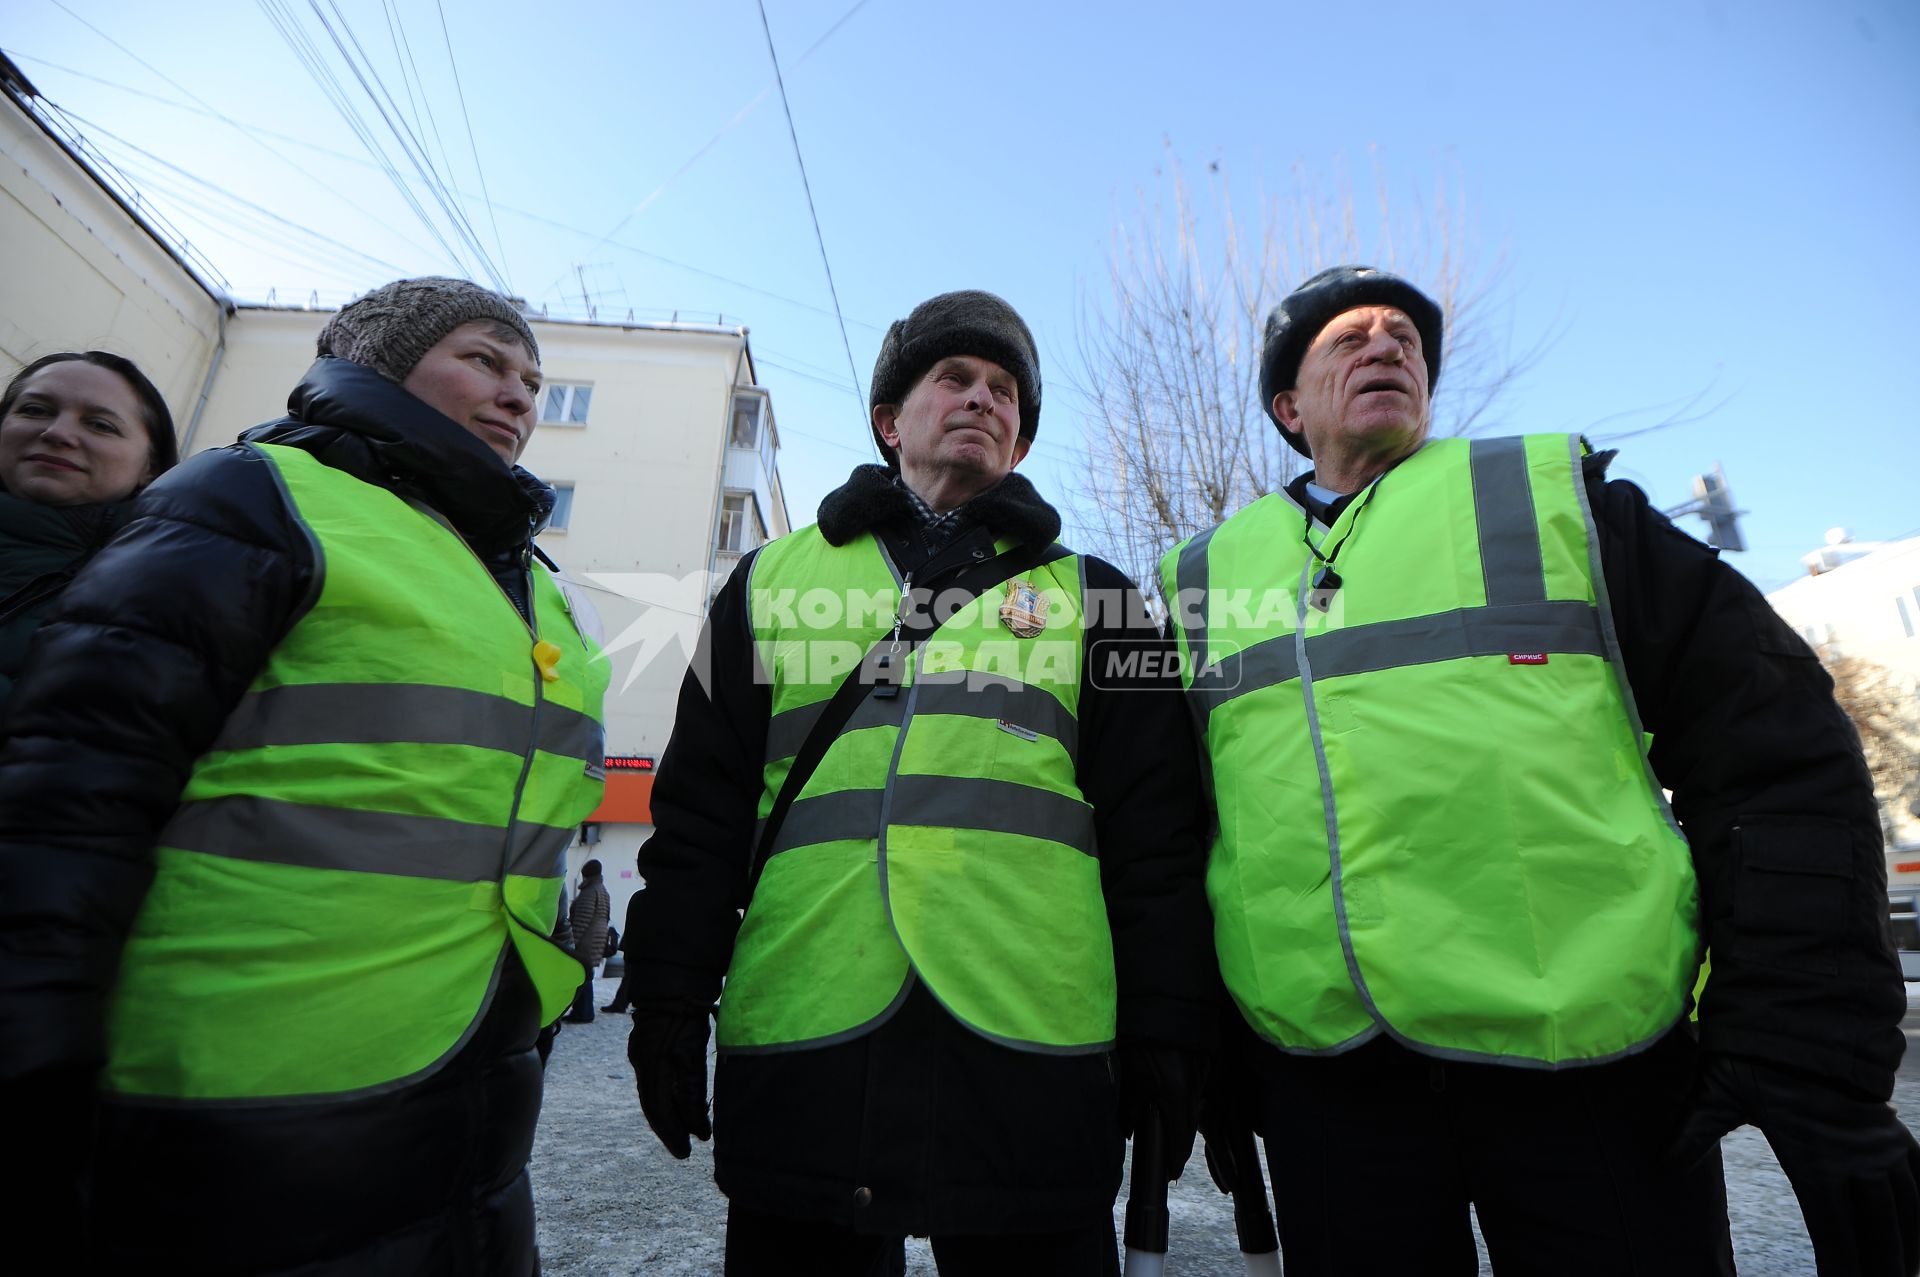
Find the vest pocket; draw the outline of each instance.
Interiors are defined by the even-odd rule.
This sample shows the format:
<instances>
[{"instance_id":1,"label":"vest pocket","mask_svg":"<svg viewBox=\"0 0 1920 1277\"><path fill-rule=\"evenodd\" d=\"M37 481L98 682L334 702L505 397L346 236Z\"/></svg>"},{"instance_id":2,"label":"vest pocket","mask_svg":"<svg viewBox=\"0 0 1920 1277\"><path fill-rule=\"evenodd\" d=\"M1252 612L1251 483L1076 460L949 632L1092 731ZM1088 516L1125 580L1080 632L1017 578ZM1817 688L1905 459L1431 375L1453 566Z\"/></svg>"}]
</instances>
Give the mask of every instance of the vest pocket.
<instances>
[{"instance_id":1,"label":"vest pocket","mask_svg":"<svg viewBox=\"0 0 1920 1277\"><path fill-rule=\"evenodd\" d=\"M1745 959L1758 963L1827 975L1839 974L1838 950L1845 940L1848 896L1853 875L1851 836L1845 824L1827 821L1747 818L1733 830L1738 861L1734 889L1733 921Z\"/></svg>"}]
</instances>

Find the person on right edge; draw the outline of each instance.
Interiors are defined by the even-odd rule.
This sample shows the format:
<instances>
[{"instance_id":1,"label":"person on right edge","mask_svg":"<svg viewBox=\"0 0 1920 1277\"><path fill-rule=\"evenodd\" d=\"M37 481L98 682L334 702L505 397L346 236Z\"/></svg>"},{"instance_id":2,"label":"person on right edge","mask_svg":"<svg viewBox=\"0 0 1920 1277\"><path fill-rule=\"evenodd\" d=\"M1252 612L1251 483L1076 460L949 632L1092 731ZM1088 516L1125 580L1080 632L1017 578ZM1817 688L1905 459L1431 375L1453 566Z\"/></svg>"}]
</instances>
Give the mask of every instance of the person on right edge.
<instances>
[{"instance_id":1,"label":"person on right edge","mask_svg":"<svg viewBox=\"0 0 1920 1277\"><path fill-rule=\"evenodd\" d=\"M1920 1267L1920 1148L1887 1103L1904 1046L1902 976L1888 935L1881 830L1859 743L1817 659L1745 579L1672 525L1577 436L1428 440L1430 396L1441 367L1442 310L1410 283L1383 271L1349 265L1315 274L1269 316L1260 379L1269 415L1314 469L1170 552L1162 565L1219 815L1208 878L1220 965L1247 1038L1202 1115L1216 1179L1242 1178L1228 1150L1249 1125L1266 1139L1287 1276L1475 1273L1470 1205L1497 1273L1695 1275L1733 1270L1718 1138L1745 1123L1764 1132L1799 1197L1822 1277L1895 1277ZM1703 953L1711 970L1690 1022Z\"/></svg>"}]
</instances>

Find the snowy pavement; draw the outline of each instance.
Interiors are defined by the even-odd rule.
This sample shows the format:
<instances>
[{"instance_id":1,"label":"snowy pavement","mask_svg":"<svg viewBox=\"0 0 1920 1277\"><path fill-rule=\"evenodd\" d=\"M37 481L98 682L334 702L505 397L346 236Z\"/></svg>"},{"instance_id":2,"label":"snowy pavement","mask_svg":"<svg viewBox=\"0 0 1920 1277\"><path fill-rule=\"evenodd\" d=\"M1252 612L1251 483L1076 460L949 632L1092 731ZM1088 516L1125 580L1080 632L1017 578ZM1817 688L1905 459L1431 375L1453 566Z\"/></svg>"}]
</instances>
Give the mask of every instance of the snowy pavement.
<instances>
[{"instance_id":1,"label":"snowy pavement","mask_svg":"<svg viewBox=\"0 0 1920 1277\"><path fill-rule=\"evenodd\" d=\"M725 1202L712 1182L711 1146L695 1143L691 1160L677 1163L661 1149L640 1114L625 1051L628 1017L602 1013L592 1025L566 1026L555 1043L532 1161L543 1277L717 1277L722 1267ZM1762 1136L1744 1128L1724 1141L1733 1236L1741 1277L1813 1277L1815 1269L1793 1194ZM1184 1178L1172 1185L1168 1277L1237 1277L1241 1272L1228 1198L1214 1191L1198 1148ZM1920 1049L1910 1049L1893 1100L1912 1127L1920 1125ZM909 1277L932 1277L935 1271L925 1242L908 1242ZM596 1006L610 999L617 981L598 981ZM1909 1017L1909 1041L1920 1034L1919 1012ZM1920 1009L1920 999L1909 985L1909 1004Z\"/></svg>"}]
</instances>

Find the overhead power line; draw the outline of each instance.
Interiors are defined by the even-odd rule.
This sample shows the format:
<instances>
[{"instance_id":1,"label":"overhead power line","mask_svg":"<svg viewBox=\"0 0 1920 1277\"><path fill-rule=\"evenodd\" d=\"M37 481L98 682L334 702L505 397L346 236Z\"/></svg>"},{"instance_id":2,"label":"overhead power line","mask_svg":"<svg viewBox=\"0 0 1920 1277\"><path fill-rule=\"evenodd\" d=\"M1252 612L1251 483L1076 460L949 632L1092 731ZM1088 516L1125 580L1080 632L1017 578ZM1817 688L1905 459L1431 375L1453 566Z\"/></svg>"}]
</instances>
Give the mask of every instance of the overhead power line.
<instances>
[{"instance_id":1,"label":"overhead power line","mask_svg":"<svg viewBox=\"0 0 1920 1277\"><path fill-rule=\"evenodd\" d=\"M442 3L436 0L450 67L453 77L477 177L481 187L483 205L487 210L501 260L501 273L506 274L505 250L500 235L471 123L471 117L467 107Z\"/></svg>"},{"instance_id":2,"label":"overhead power line","mask_svg":"<svg viewBox=\"0 0 1920 1277\"><path fill-rule=\"evenodd\" d=\"M454 199L445 181L427 153L424 143L407 125L397 105L335 0L326 0L339 26L329 21L318 0L309 0L309 6L391 135L399 142L403 154L413 164L457 235L475 256L497 291L505 293L512 290L481 243L458 200Z\"/></svg>"},{"instance_id":3,"label":"overhead power line","mask_svg":"<svg viewBox=\"0 0 1920 1277\"><path fill-rule=\"evenodd\" d=\"M140 89L14 49L0 48L8 57L29 62L205 118L216 119L255 140L266 138L363 168L384 172L382 165L362 154L352 154L305 139L234 119L204 105L196 105ZM665 255L603 235L587 251L606 246L824 317L834 317L833 310ZM532 222L592 240L596 234L582 227L506 203L494 202L491 207ZM124 139L91 125L96 133L160 163L167 163ZM845 322L876 333L884 331L884 326L850 315ZM311 178L311 171L301 167L264 142L268 152ZM431 251L410 241L408 246L425 255ZM680 310L692 311L700 308L681 305ZM405 270L382 263L384 269ZM390 227L387 231L407 241ZM840 388L837 379L829 383ZM455 194L465 197L456 187Z\"/></svg>"},{"instance_id":4,"label":"overhead power line","mask_svg":"<svg viewBox=\"0 0 1920 1277\"><path fill-rule=\"evenodd\" d=\"M67 116L57 105L41 98L36 101L38 117L54 131L65 138L68 146L94 168L108 187L145 216L174 248L189 270L214 286L214 290L223 293L230 290L231 285L219 270L143 193L138 183L89 139L81 130L77 121Z\"/></svg>"},{"instance_id":5,"label":"overhead power line","mask_svg":"<svg viewBox=\"0 0 1920 1277\"><path fill-rule=\"evenodd\" d=\"M851 351L844 317L834 281L829 257L812 195L800 146L763 0L756 0L776 78L778 88L803 186L811 222L821 257L847 361L850 379L847 387L857 402L865 403L859 392L859 377Z\"/></svg>"},{"instance_id":6,"label":"overhead power line","mask_svg":"<svg viewBox=\"0 0 1920 1277\"><path fill-rule=\"evenodd\" d=\"M324 56L304 30L283 0L258 0L259 6L343 120L388 178L403 200L459 270L466 270L459 253L413 193L386 152L354 108L344 87L333 73Z\"/></svg>"},{"instance_id":7,"label":"overhead power line","mask_svg":"<svg viewBox=\"0 0 1920 1277\"><path fill-rule=\"evenodd\" d=\"M180 178L287 230L384 270L405 273L405 268L372 255L359 248L323 234L250 201L152 153L95 123L63 110L62 114L97 135L110 139L134 154ZM202 212L212 211L202 204ZM185 203L191 203L176 194Z\"/></svg>"},{"instance_id":8,"label":"overhead power line","mask_svg":"<svg viewBox=\"0 0 1920 1277\"><path fill-rule=\"evenodd\" d=\"M734 116L690 156L681 165L628 212L587 251L591 252L610 240L656 200L759 106L776 87L769 84L736 112ZM867 4L869 0L858 0L809 46L792 65L796 68L804 63ZM549 284L548 292L556 285Z\"/></svg>"}]
</instances>

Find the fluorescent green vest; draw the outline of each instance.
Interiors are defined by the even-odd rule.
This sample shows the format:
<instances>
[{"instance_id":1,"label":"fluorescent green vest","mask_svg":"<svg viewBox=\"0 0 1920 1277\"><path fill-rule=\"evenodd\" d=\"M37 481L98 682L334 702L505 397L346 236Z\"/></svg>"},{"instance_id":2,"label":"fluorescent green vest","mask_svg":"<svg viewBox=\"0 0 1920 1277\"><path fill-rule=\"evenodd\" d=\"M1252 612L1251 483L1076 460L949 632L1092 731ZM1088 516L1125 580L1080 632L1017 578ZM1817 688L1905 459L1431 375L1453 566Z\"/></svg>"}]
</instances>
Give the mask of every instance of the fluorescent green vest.
<instances>
[{"instance_id":1,"label":"fluorescent green vest","mask_svg":"<svg viewBox=\"0 0 1920 1277\"><path fill-rule=\"evenodd\" d=\"M1244 1016L1263 1037L1293 1053L1339 1053L1383 1032L1427 1054L1545 1067L1599 1062L1641 1048L1681 1017L1697 969L1696 892L1689 853L1649 769L1608 606L1575 436L1431 442L1354 500L1330 529L1315 527L1285 494L1271 494L1165 557L1161 578L1175 609L1188 693L1210 760L1219 824L1207 878L1223 975ZM1341 585L1324 613L1308 604L1317 564L1302 536L1335 558Z\"/></svg>"},{"instance_id":2,"label":"fluorescent green vest","mask_svg":"<svg viewBox=\"0 0 1920 1277\"><path fill-rule=\"evenodd\" d=\"M1010 582L966 601L915 654L896 697L868 696L828 750L786 815L743 920L719 1011L718 1042L730 1051L814 1048L877 1028L906 993L912 973L961 1021L988 1038L1019 1049L1077 1054L1105 1049L1115 1033L1115 975L1090 808L1076 785L1077 726L1083 644L1081 561L1067 556ZM760 674L770 680L772 701L759 814L764 819L823 705L872 644L893 629L903 585L881 546L869 534L837 549L809 528L765 546L751 569L750 606ZM1010 593L1045 601L1044 630L1019 638L1001 619Z\"/></svg>"},{"instance_id":3,"label":"fluorescent green vest","mask_svg":"<svg viewBox=\"0 0 1920 1277\"><path fill-rule=\"evenodd\" d=\"M583 978L581 965L547 939L556 919L565 846L602 791L602 704L608 669L597 648L577 631L561 589L542 567L532 570L532 628L461 539L430 512L324 465L300 449L262 445L316 551L316 594L195 767L155 852L156 878L132 929L109 1011L108 1089L123 1095L205 1100L361 1095L420 1078L460 1047L488 1004L508 943L519 953L550 1019L558 1016Z\"/></svg>"}]
</instances>

